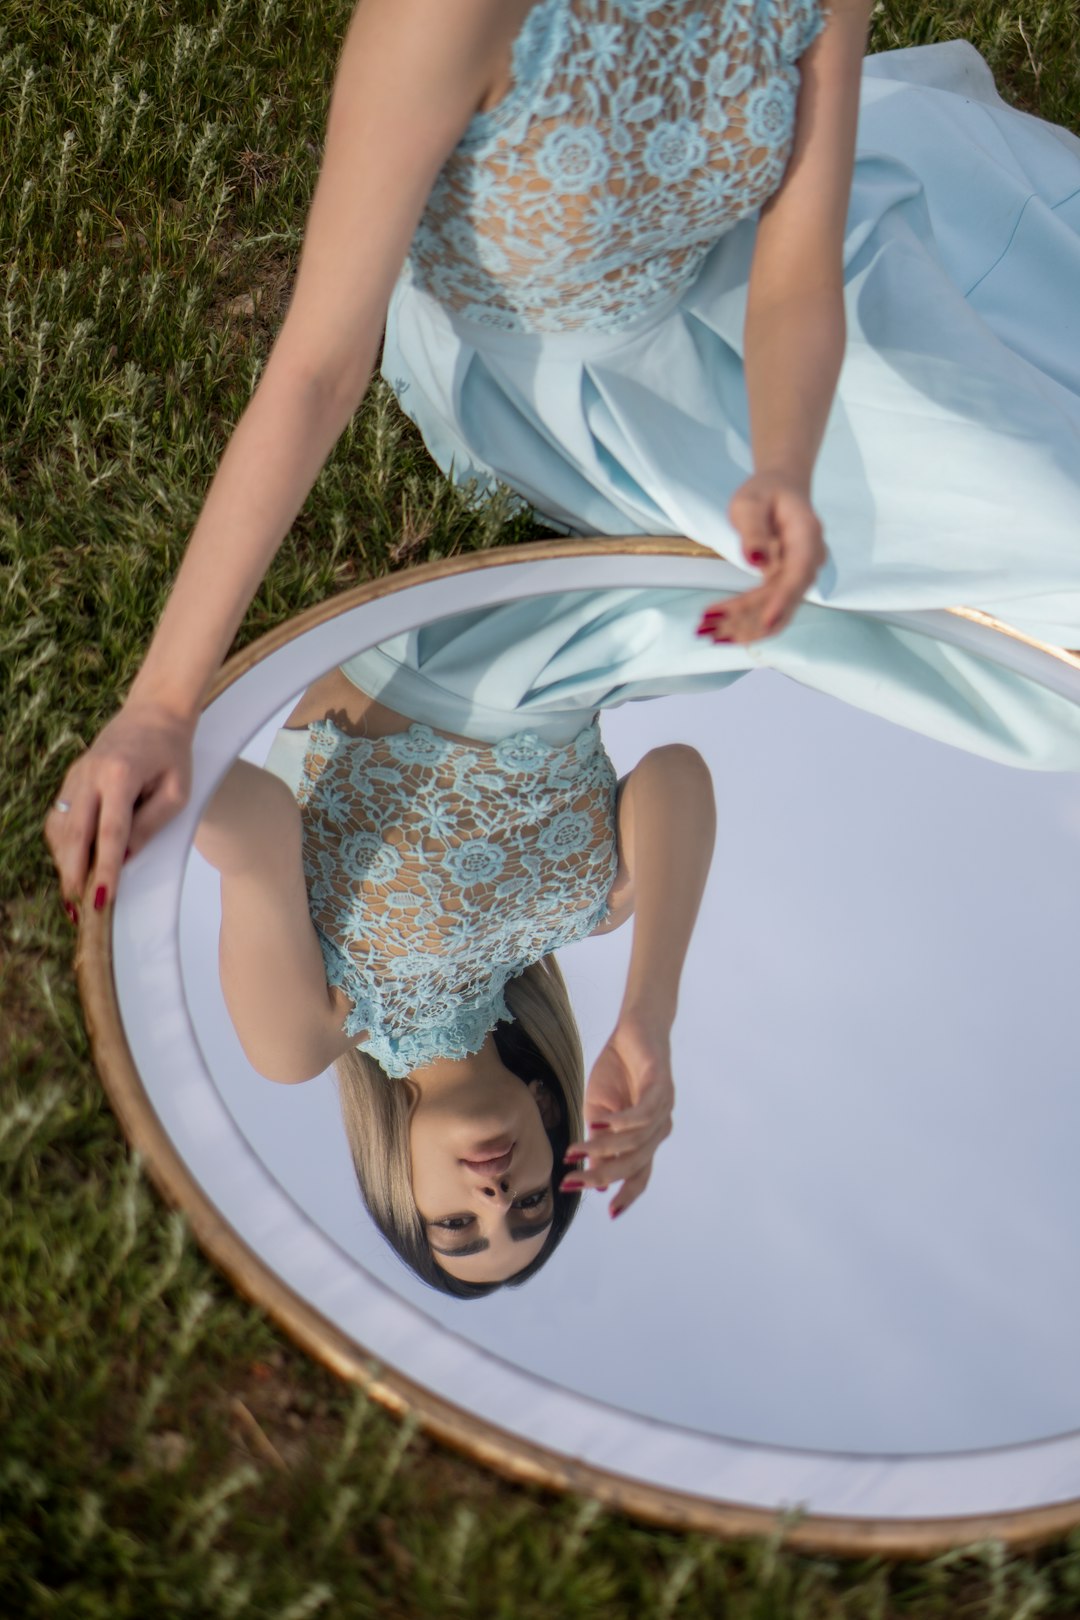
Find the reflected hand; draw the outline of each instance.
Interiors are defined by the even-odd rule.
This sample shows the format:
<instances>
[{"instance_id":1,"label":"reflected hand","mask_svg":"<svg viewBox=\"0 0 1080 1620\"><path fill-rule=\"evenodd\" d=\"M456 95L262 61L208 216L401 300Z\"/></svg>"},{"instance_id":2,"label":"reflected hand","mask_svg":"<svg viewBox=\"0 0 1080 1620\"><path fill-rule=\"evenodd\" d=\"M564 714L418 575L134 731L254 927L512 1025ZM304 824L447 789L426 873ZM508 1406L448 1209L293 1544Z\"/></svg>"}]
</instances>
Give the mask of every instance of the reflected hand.
<instances>
[{"instance_id":1,"label":"reflected hand","mask_svg":"<svg viewBox=\"0 0 1080 1620\"><path fill-rule=\"evenodd\" d=\"M670 1037L668 1027L631 1018L621 1018L591 1071L585 1094L585 1114L590 1133L589 1141L572 1143L567 1151L567 1177L588 1187L605 1188L616 1180L624 1184L609 1206L611 1216L618 1215L638 1198L650 1180L653 1156L660 1144L671 1134L674 1093L670 1062ZM573 1161L587 1157L588 1169Z\"/></svg>"},{"instance_id":2,"label":"reflected hand","mask_svg":"<svg viewBox=\"0 0 1080 1620\"><path fill-rule=\"evenodd\" d=\"M57 797L71 806L65 813L52 808L46 818L44 836L59 874L62 895L68 908L76 906L93 869L98 910L115 895L120 870L127 853L135 854L185 805L190 791L195 717L187 718L160 704L142 700L127 703L103 729L90 748L69 768Z\"/></svg>"},{"instance_id":3,"label":"reflected hand","mask_svg":"<svg viewBox=\"0 0 1080 1620\"><path fill-rule=\"evenodd\" d=\"M763 571L763 583L706 609L701 623L715 639L744 643L781 632L790 622L801 600L827 558L821 525L811 505L806 488L796 480L777 473L759 473L746 480L735 493L729 505L728 516L739 535L746 560Z\"/></svg>"}]
</instances>

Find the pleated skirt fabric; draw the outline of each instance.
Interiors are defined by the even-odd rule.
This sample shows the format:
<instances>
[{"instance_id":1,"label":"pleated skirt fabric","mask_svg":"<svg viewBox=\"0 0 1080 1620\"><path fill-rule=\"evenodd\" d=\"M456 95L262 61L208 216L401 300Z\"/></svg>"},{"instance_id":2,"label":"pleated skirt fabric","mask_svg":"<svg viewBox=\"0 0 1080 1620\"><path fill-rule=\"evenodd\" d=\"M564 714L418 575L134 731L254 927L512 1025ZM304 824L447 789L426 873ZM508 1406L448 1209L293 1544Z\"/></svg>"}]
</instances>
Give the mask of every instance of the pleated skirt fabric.
<instances>
[{"instance_id":1,"label":"pleated skirt fabric","mask_svg":"<svg viewBox=\"0 0 1080 1620\"><path fill-rule=\"evenodd\" d=\"M724 684L751 668L769 666L860 706L994 758L1038 768L1080 769L1080 728L1066 700L1048 698L987 662L884 625L876 614L957 606L980 607L1029 637L1080 649L1080 138L1005 105L981 56L964 40L870 56L864 64L856 165L844 245L847 350L811 489L830 555L789 629L750 648L705 646L692 633L702 606L727 592L689 593L643 648L639 623L633 669L619 659L615 619L604 617L604 638L614 660L607 701L657 694L632 682ZM382 370L442 470L457 480L509 484L554 525L581 535L686 535L728 560L743 588L756 580L725 513L730 497L752 469L742 354L747 288L756 224L748 219L722 235L690 287L627 332L526 335L488 330L450 314L402 272L389 309ZM540 643L500 641L497 618L469 625L473 655L517 659L524 692L553 651L547 611ZM419 642L388 655L420 667ZM603 687L593 663L587 702Z\"/></svg>"}]
</instances>

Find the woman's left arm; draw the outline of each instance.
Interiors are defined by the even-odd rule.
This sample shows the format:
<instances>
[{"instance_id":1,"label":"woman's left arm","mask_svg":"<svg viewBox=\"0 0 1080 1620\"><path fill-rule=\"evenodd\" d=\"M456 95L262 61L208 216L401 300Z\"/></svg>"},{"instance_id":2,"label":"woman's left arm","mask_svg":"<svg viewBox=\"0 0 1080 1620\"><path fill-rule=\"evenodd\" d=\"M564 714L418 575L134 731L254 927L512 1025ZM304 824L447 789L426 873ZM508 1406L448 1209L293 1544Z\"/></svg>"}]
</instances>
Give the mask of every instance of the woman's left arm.
<instances>
[{"instance_id":1,"label":"woman's left arm","mask_svg":"<svg viewBox=\"0 0 1080 1620\"><path fill-rule=\"evenodd\" d=\"M763 572L763 583L718 605L716 631L737 642L748 642L784 629L826 558L821 526L810 503L810 480L839 377L845 341L842 249L853 171L862 66L873 0L832 0L831 14L823 30L800 60L801 82L792 150L782 183L760 212L750 276L744 342L754 473L733 495L728 514L740 537L746 559Z\"/></svg>"},{"instance_id":2,"label":"woman's left arm","mask_svg":"<svg viewBox=\"0 0 1080 1620\"><path fill-rule=\"evenodd\" d=\"M649 751L629 775L620 797L618 830L621 856L626 863L634 920L630 967L616 1028L593 1067L585 1093L585 1116L594 1134L590 1141L570 1145L567 1161L589 1157L588 1169L573 1168L569 1174L583 1186L605 1187L615 1179L624 1183L611 1206L612 1215L621 1213L648 1185L654 1151L670 1132L674 1097L669 1044L683 966L700 905L715 842L716 810L709 768L695 749L678 743Z\"/></svg>"}]
</instances>

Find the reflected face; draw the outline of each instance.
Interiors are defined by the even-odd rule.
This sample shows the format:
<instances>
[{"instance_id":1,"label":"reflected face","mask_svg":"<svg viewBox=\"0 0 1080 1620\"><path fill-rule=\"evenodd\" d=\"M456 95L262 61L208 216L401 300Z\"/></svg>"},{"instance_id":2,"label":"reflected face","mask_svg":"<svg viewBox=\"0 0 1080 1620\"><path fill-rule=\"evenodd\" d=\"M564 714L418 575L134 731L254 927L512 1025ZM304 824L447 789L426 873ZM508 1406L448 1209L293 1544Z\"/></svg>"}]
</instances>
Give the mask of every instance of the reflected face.
<instances>
[{"instance_id":1,"label":"reflected face","mask_svg":"<svg viewBox=\"0 0 1080 1620\"><path fill-rule=\"evenodd\" d=\"M479 1283L503 1281L531 1263L542 1250L554 1214L553 1153L545 1127L555 1105L542 1081L525 1082L499 1063L479 1074L465 1070L435 1094L423 1093L411 1117L410 1140L413 1194L437 1263L457 1279Z\"/></svg>"}]
</instances>

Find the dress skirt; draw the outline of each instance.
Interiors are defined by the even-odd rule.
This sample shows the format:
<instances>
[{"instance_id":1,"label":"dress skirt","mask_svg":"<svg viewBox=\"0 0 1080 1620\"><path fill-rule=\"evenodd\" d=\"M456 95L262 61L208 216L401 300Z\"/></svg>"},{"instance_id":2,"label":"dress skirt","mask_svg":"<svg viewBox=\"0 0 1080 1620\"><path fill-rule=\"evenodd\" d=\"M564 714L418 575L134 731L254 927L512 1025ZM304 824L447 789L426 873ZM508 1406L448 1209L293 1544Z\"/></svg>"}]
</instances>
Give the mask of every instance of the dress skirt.
<instances>
[{"instance_id":1,"label":"dress skirt","mask_svg":"<svg viewBox=\"0 0 1080 1620\"><path fill-rule=\"evenodd\" d=\"M969 43L958 41L869 56L864 63L857 155L844 247L847 344L838 387L814 473L811 496L823 526L829 558L786 631L748 647L706 645L692 634L702 606L757 581L725 513L731 496L752 470L742 352L747 288L756 224L745 220L720 237L691 286L628 330L530 335L485 329L448 312L403 271L390 302L382 371L442 470L459 482L509 484L554 525L582 535L686 535L731 564L727 590L678 593L685 606L650 643L648 670L614 672L611 702L657 693L633 688L634 679L724 683L764 665L896 721L1014 764L1080 769L1080 730L1060 698L1048 707L1020 676L882 623L875 614L964 606L983 609L1022 633L1057 646L1080 649L1080 138L1004 104L984 61ZM552 656L549 625L536 657Z\"/></svg>"}]
</instances>

